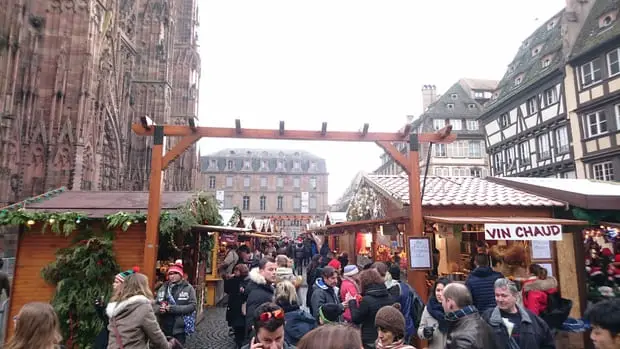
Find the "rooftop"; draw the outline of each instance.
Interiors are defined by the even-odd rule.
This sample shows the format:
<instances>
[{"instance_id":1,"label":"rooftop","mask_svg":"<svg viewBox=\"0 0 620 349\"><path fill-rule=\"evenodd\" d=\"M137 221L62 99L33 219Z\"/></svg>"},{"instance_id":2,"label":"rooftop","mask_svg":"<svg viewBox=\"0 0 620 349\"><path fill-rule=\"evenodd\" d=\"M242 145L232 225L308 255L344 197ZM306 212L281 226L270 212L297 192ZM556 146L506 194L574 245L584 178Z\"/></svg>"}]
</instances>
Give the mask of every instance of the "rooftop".
<instances>
[{"instance_id":1,"label":"rooftop","mask_svg":"<svg viewBox=\"0 0 620 349\"><path fill-rule=\"evenodd\" d=\"M208 157L240 157L245 158L249 157L254 158L280 158L297 157L309 160L323 160L323 159L307 151L303 150L269 149L234 148L228 148L206 155Z\"/></svg>"},{"instance_id":2,"label":"rooftop","mask_svg":"<svg viewBox=\"0 0 620 349\"><path fill-rule=\"evenodd\" d=\"M499 81L495 80L481 79L463 78L459 81L473 90L484 90L493 91L497 88Z\"/></svg>"},{"instance_id":3,"label":"rooftop","mask_svg":"<svg viewBox=\"0 0 620 349\"><path fill-rule=\"evenodd\" d=\"M534 31L534 33L524 40L515 57L509 65L507 70L504 76L500 82L495 93L495 97L486 104L486 114L501 104L557 69L563 66L562 43L562 22L566 11L563 8L559 13L555 15ZM548 64L543 66L543 60L549 59Z\"/></svg>"},{"instance_id":4,"label":"rooftop","mask_svg":"<svg viewBox=\"0 0 620 349\"><path fill-rule=\"evenodd\" d=\"M512 188L506 185L498 184L486 179L471 177L453 177L449 178L439 177L427 177L423 202L423 206L518 206L539 207L566 206L563 202L557 201ZM409 204L409 184L407 176L399 175L388 176L374 175L366 175L363 180L377 190L404 204Z\"/></svg>"},{"instance_id":5,"label":"rooftop","mask_svg":"<svg viewBox=\"0 0 620 349\"><path fill-rule=\"evenodd\" d=\"M475 118L479 117L482 112L482 107L472 95L472 90L482 89L483 85L485 90L493 91L498 81L470 79L461 79L454 84L442 95L433 103L429 107L422 115L413 122L414 126L418 124L428 117L457 118L466 118L468 117ZM473 109L470 105L474 105Z\"/></svg>"},{"instance_id":6,"label":"rooftop","mask_svg":"<svg viewBox=\"0 0 620 349\"><path fill-rule=\"evenodd\" d=\"M570 58L576 58L587 53L612 40L617 39L620 34L620 24L615 16L617 16L620 9L620 6L616 0L596 0L592 7L570 54ZM611 21L609 25L600 25L604 22L600 21L609 15Z\"/></svg>"}]
</instances>

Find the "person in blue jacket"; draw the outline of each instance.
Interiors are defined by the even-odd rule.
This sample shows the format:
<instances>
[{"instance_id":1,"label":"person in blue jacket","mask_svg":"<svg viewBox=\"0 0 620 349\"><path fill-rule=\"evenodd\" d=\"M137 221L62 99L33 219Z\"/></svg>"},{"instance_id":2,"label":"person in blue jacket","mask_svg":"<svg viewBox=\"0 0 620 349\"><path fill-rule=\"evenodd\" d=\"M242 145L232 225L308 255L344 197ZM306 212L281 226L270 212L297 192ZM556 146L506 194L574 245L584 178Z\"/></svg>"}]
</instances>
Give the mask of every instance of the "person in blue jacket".
<instances>
[{"instance_id":1,"label":"person in blue jacket","mask_svg":"<svg viewBox=\"0 0 620 349\"><path fill-rule=\"evenodd\" d=\"M472 295L473 300L473 304L481 313L488 309L494 308L496 304L494 289L494 284L497 279L503 278L502 274L493 270L489 265L489 256L485 254L478 254L475 259L476 268L470 274L465 283Z\"/></svg>"}]
</instances>

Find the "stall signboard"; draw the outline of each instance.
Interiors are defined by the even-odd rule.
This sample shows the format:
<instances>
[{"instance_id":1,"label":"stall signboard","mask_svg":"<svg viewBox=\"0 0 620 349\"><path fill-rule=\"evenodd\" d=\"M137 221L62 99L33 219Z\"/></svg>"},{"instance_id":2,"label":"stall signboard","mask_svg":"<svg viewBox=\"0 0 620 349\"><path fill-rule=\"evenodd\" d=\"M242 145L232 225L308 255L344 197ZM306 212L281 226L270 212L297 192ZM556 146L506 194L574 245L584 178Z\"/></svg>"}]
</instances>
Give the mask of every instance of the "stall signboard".
<instances>
[{"instance_id":1,"label":"stall signboard","mask_svg":"<svg viewBox=\"0 0 620 349\"><path fill-rule=\"evenodd\" d=\"M409 237L409 243L410 269L415 270L428 270L432 269L432 261L431 246L431 242L429 237Z\"/></svg>"},{"instance_id":2,"label":"stall signboard","mask_svg":"<svg viewBox=\"0 0 620 349\"><path fill-rule=\"evenodd\" d=\"M562 241L562 226L555 224L515 224L489 223L484 225L486 240L530 240L553 241Z\"/></svg>"}]
</instances>

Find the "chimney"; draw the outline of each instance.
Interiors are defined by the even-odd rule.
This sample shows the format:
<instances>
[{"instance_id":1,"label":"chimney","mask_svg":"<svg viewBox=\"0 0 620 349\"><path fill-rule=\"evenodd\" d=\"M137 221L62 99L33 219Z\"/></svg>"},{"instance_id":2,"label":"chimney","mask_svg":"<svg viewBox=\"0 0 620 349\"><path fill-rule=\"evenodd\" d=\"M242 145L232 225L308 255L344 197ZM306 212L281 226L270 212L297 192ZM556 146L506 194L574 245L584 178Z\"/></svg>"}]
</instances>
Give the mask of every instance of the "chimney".
<instances>
[{"instance_id":1,"label":"chimney","mask_svg":"<svg viewBox=\"0 0 620 349\"><path fill-rule=\"evenodd\" d=\"M423 113L427 110L429 106L437 100L437 95L436 86L434 85L423 85L422 90L422 105L423 109L422 111Z\"/></svg>"}]
</instances>

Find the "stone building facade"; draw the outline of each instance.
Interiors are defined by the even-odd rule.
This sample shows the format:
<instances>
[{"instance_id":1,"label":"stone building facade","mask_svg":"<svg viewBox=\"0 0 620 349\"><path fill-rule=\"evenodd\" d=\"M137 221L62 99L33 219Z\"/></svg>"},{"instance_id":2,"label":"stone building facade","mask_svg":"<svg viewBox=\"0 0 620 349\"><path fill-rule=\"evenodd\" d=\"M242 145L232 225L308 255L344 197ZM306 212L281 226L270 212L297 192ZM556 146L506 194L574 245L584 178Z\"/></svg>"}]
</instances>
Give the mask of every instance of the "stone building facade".
<instances>
[{"instance_id":1,"label":"stone building facade","mask_svg":"<svg viewBox=\"0 0 620 349\"><path fill-rule=\"evenodd\" d=\"M302 221L312 218L323 217L328 209L328 175L325 159L304 151L249 149L225 149L210 155L201 157L201 179L198 186L203 190L214 193L224 209L238 207L247 216L263 217L281 220L276 217L292 217L287 220Z\"/></svg>"},{"instance_id":2,"label":"stone building facade","mask_svg":"<svg viewBox=\"0 0 620 349\"><path fill-rule=\"evenodd\" d=\"M197 90L200 68L196 38L197 13L196 0L117 0L53 0L45 1L3 0L0 9L0 206L62 186L75 190L144 190L148 188L151 138L133 136L130 126L145 114L159 124L187 124L187 118L197 116ZM194 181L198 164L196 149L192 148L172 164L165 174L165 190L190 190Z\"/></svg>"}]
</instances>

